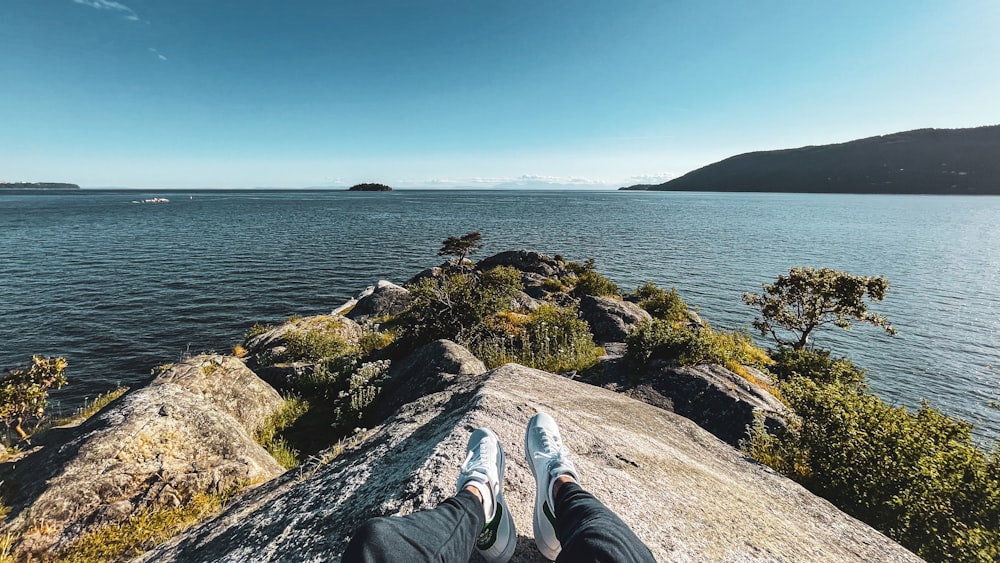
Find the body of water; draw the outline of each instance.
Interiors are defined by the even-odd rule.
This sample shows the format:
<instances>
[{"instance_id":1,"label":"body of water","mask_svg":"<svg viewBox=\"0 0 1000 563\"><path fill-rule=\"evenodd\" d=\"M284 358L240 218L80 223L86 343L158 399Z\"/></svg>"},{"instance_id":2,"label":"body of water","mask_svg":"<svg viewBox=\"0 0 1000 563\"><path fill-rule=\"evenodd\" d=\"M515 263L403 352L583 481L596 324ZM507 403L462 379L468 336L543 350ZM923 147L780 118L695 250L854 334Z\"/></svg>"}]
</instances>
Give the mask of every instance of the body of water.
<instances>
[{"instance_id":1,"label":"body of water","mask_svg":"<svg viewBox=\"0 0 1000 563\"><path fill-rule=\"evenodd\" d=\"M814 340L867 368L873 389L893 404L918 405L921 399L977 424L979 437L1000 437L1000 411L989 405L1000 397L1000 197L966 197L557 191L452 191L397 191L388 193L252 191L0 193L0 368L23 364L34 354L67 356L71 384L54 395L57 409L72 410L83 400L120 383L130 386L147 380L151 368L190 352L229 350L252 323L326 312L380 278L401 283L419 271L442 260L435 254L444 238L478 229L483 235L482 257L502 250L527 248L577 261L595 257L599 269L627 290L648 279L663 287L673 287L717 329L749 328L754 314L739 298L794 266L830 267L862 275L883 275L892 282L887 300L873 306L899 328L895 338L867 326L848 332L828 330ZM170 198L169 204L137 204L133 201L157 196Z\"/></svg>"}]
</instances>

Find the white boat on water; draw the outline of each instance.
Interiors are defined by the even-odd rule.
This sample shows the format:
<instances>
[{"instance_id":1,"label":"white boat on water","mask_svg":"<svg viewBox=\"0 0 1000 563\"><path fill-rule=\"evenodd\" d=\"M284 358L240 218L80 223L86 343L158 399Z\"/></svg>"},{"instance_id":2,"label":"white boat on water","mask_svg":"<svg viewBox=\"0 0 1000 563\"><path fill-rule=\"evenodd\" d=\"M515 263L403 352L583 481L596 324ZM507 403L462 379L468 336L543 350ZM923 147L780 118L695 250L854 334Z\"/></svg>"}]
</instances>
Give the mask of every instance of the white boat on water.
<instances>
[{"instance_id":1,"label":"white boat on water","mask_svg":"<svg viewBox=\"0 0 1000 563\"><path fill-rule=\"evenodd\" d=\"M169 203L170 200L166 198L149 198L151 199L146 199L139 201L134 200L132 203Z\"/></svg>"}]
</instances>

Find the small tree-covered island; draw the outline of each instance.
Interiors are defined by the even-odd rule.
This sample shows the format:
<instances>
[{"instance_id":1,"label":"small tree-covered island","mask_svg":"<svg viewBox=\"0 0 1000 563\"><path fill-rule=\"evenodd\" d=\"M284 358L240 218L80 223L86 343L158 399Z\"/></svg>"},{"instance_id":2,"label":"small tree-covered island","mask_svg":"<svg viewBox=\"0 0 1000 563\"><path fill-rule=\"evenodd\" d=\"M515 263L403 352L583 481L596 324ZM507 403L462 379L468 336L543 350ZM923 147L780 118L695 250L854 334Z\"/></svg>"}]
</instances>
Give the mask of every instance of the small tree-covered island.
<instances>
[{"instance_id":1,"label":"small tree-covered island","mask_svg":"<svg viewBox=\"0 0 1000 563\"><path fill-rule=\"evenodd\" d=\"M47 390L73 383L71 360L35 356L0 379L0 417L6 428L0 450L0 560L107 561L338 561L353 531L368 518L430 509L455 493L455 480L472 428L492 427L507 454L504 493L518 531L530 535L535 487L524 453L524 425L537 410L550 413L557 421L587 489L616 512L660 560L875 561L997 561L1000 557L1000 453L975 444L970 426L925 404L916 410L889 405L868 389L865 371L847 358L811 344L814 332L870 324L872 340L895 334L891 321L870 308L889 296L889 280L828 269L796 268L744 296L764 348L745 332L719 330L698 316L676 291L648 282L626 291L598 271L597 265L519 249L472 261L483 245L480 232L445 239L438 253L447 259L399 285L382 280L330 311L250 326L231 352L191 355L157 367L148 386L112 391L65 420L46 416ZM513 561L541 561L530 540L517 543Z\"/></svg>"},{"instance_id":2,"label":"small tree-covered island","mask_svg":"<svg viewBox=\"0 0 1000 563\"><path fill-rule=\"evenodd\" d=\"M81 190L80 186L76 184L55 182L0 182L0 190Z\"/></svg>"},{"instance_id":3,"label":"small tree-covered island","mask_svg":"<svg viewBox=\"0 0 1000 563\"><path fill-rule=\"evenodd\" d=\"M388 185L377 183L361 183L350 187L347 191L357 191L378 192L391 191L394 189Z\"/></svg>"}]
</instances>

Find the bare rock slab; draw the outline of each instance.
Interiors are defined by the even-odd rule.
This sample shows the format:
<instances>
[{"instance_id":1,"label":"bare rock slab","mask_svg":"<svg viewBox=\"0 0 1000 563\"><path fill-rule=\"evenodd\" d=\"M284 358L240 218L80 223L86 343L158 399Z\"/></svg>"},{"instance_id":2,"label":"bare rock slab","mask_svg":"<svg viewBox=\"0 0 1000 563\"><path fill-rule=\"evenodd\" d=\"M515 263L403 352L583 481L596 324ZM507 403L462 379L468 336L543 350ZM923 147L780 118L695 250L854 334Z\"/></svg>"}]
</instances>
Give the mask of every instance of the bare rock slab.
<instances>
[{"instance_id":1,"label":"bare rock slab","mask_svg":"<svg viewBox=\"0 0 1000 563\"><path fill-rule=\"evenodd\" d=\"M52 429L48 444L3 471L9 493L6 501L14 509L4 528L25 532L17 550L23 553L50 554L95 529L121 522L139 512L184 505L197 493L218 493L236 485L262 482L281 474L283 469L253 438L253 434L282 404L282 398L235 357L198 356L167 368L148 386L125 395L76 429Z\"/></svg>"},{"instance_id":2,"label":"bare rock slab","mask_svg":"<svg viewBox=\"0 0 1000 563\"><path fill-rule=\"evenodd\" d=\"M489 426L498 434L507 456L505 492L519 535L513 561L543 561L531 538L534 482L523 453L523 432L528 419L539 410L550 413L557 420L580 473L582 485L615 511L662 561L920 561L916 556L793 482L761 466L686 419L620 394L510 363L482 375L459 378L442 391L416 399L371 432L362 444L334 458L322 458L251 491L219 516L192 529L143 557L142 561L338 561L352 531L367 518L380 515L401 515L433 507L455 492L455 481L469 435L476 427Z\"/></svg>"}]
</instances>

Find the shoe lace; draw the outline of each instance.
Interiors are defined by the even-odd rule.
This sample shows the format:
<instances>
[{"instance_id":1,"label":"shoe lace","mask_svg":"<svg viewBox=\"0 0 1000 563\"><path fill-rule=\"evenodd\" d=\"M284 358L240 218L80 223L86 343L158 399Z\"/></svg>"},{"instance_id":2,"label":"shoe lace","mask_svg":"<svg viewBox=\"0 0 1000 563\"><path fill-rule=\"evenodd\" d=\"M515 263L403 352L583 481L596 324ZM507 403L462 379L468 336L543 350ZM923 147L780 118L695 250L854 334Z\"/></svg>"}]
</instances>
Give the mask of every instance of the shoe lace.
<instances>
[{"instance_id":1,"label":"shoe lace","mask_svg":"<svg viewBox=\"0 0 1000 563\"><path fill-rule=\"evenodd\" d=\"M533 457L537 460L544 460L546 469L550 472L554 465L558 465L561 459L564 455L568 454L568 450L562 445L561 440L544 429L540 428L538 430L540 436L541 448L533 453Z\"/></svg>"},{"instance_id":2,"label":"shoe lace","mask_svg":"<svg viewBox=\"0 0 1000 563\"><path fill-rule=\"evenodd\" d=\"M489 483L489 474L487 466L487 456L481 451L481 447L477 446L474 450L469 450L465 459L461 467L461 473L468 480L474 476L479 477L476 479L485 483Z\"/></svg>"}]
</instances>

